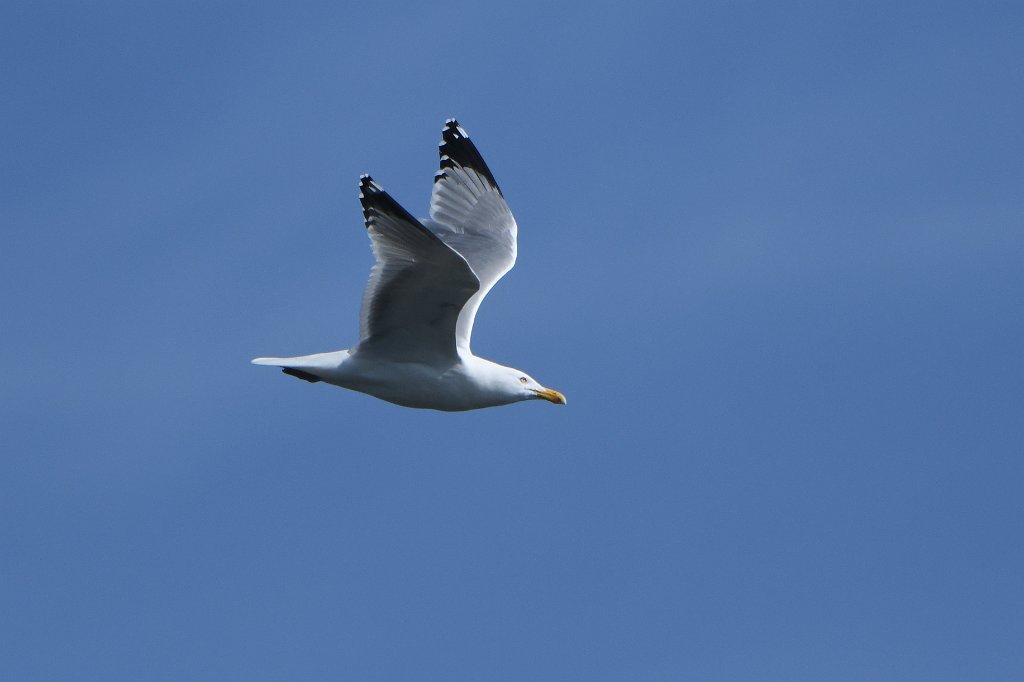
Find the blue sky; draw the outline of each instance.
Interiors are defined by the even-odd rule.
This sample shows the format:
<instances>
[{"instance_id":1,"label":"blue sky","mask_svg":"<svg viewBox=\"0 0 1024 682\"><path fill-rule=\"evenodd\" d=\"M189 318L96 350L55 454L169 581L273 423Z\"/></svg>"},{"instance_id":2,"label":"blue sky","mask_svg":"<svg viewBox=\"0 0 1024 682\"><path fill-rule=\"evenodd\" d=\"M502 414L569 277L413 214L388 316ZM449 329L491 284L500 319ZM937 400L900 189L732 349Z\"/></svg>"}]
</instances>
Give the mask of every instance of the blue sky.
<instances>
[{"instance_id":1,"label":"blue sky","mask_svg":"<svg viewBox=\"0 0 1024 682\"><path fill-rule=\"evenodd\" d=\"M1024 674L1024 424L1024 319L1024 164L1023 12L1018 3L323 3L252 6L248 3L8 3L0 11L2 310L0 409L0 678L15 680L907 680L1020 679ZM372 261L357 202L357 175L368 171L416 215L425 214L442 122L455 115L473 135L520 222L520 263L490 294L475 325L474 350L567 393L567 408L535 402L459 415L412 411L247 364L251 357L335 350L355 343L359 300Z\"/></svg>"}]
</instances>

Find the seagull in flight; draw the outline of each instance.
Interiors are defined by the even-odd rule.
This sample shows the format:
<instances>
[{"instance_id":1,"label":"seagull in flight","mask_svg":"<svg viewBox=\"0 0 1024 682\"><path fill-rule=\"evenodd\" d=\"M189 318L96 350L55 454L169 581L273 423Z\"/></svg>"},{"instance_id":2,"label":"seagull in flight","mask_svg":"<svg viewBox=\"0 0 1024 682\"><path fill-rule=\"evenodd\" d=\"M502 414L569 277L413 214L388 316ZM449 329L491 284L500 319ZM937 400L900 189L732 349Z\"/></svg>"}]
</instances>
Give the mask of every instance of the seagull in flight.
<instances>
[{"instance_id":1,"label":"seagull in flight","mask_svg":"<svg viewBox=\"0 0 1024 682\"><path fill-rule=\"evenodd\" d=\"M253 364L278 366L288 375L310 382L322 382L365 393L401 406L449 411L463 411L538 399L566 405L564 394L543 386L526 373L479 357L472 353L470 343L475 316L487 292L515 263L517 252L517 224L495 179L469 136L456 120L450 118L445 124L440 145L440 168L434 178L428 219L417 220L368 175L360 176L360 201L375 260L361 306L359 343L349 349L297 357L260 357L252 360Z\"/></svg>"}]
</instances>

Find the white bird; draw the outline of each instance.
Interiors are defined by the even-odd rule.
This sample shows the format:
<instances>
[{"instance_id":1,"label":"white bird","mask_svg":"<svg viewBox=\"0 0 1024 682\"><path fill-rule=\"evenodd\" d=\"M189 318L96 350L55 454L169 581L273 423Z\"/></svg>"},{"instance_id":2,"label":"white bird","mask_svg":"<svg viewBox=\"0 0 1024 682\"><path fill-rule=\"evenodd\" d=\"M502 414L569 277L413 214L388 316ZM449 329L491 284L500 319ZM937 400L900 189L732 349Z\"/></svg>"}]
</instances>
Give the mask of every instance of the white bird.
<instances>
[{"instance_id":1,"label":"white bird","mask_svg":"<svg viewBox=\"0 0 1024 682\"><path fill-rule=\"evenodd\" d=\"M350 349L290 358L263 357L252 360L253 364L280 366L286 374L311 382L323 382L365 393L402 406L458 412L540 398L563 406L567 399L560 392L546 388L522 371L475 356L469 345L476 312L488 291L514 265L517 254L517 225L493 176L465 130L453 119L446 122L440 147L440 169L434 179L428 219L416 220L367 174L360 177L360 200L375 260L362 301L359 344Z\"/></svg>"}]
</instances>

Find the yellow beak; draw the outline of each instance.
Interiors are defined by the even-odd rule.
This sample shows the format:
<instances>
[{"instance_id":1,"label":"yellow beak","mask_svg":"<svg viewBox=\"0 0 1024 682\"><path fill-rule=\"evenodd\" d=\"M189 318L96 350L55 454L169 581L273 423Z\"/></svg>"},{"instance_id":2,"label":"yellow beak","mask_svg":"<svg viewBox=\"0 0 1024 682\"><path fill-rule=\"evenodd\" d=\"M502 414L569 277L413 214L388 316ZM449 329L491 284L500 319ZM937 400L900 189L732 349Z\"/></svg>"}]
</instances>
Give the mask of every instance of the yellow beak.
<instances>
[{"instance_id":1,"label":"yellow beak","mask_svg":"<svg viewBox=\"0 0 1024 682\"><path fill-rule=\"evenodd\" d=\"M556 404L566 405L567 403L565 396L561 393L552 389L545 389L541 390L529 389L538 395L539 397Z\"/></svg>"}]
</instances>

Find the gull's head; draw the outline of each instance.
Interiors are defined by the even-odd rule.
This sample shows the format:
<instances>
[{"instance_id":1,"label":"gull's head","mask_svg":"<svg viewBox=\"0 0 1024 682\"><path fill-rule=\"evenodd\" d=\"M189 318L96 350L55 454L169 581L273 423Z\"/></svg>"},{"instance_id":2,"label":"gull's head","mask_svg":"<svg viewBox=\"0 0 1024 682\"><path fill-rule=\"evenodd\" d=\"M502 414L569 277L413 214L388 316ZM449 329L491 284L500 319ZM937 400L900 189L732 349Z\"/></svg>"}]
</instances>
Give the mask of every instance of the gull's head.
<instances>
[{"instance_id":1,"label":"gull's head","mask_svg":"<svg viewBox=\"0 0 1024 682\"><path fill-rule=\"evenodd\" d=\"M515 369L507 368L509 370L503 380L509 391L517 395L519 400L526 400L543 399L553 403L563 405L567 403L565 396L558 391L543 386L527 374Z\"/></svg>"}]
</instances>

